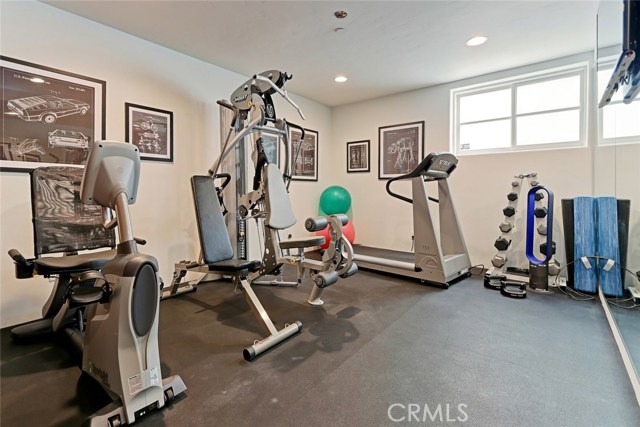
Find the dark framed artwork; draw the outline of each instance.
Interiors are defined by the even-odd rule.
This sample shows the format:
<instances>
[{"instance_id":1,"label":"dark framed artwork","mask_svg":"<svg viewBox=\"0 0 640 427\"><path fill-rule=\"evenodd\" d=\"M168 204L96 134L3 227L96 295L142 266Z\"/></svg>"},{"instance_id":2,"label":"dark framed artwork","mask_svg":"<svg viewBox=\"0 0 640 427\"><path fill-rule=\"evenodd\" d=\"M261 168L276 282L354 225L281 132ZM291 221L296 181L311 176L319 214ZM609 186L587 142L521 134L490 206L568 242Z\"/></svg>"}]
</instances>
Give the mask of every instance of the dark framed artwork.
<instances>
[{"instance_id":1,"label":"dark framed artwork","mask_svg":"<svg viewBox=\"0 0 640 427\"><path fill-rule=\"evenodd\" d=\"M106 82L101 80L0 55L0 69L2 117L0 124L0 133L2 148L0 152L0 169L28 172L40 166L63 165L83 165L94 142L105 138L106 94Z\"/></svg>"},{"instance_id":2,"label":"dark framed artwork","mask_svg":"<svg viewBox=\"0 0 640 427\"><path fill-rule=\"evenodd\" d=\"M420 121L396 125L379 127L379 179L387 179L410 172L421 162L423 156L424 146L424 133L425 121Z\"/></svg>"},{"instance_id":3,"label":"dark framed artwork","mask_svg":"<svg viewBox=\"0 0 640 427\"><path fill-rule=\"evenodd\" d=\"M347 173L368 172L370 171L370 140L359 141L347 142Z\"/></svg>"},{"instance_id":4,"label":"dark framed artwork","mask_svg":"<svg viewBox=\"0 0 640 427\"><path fill-rule=\"evenodd\" d=\"M140 152L140 156L142 160L148 160L169 162L173 162L173 112L159 109L130 103L125 103L125 141L137 146Z\"/></svg>"},{"instance_id":5,"label":"dark framed artwork","mask_svg":"<svg viewBox=\"0 0 640 427\"><path fill-rule=\"evenodd\" d=\"M302 134L300 130L294 128L290 128L290 139L292 148L290 153L291 159L291 179L305 181L318 181L318 149L319 135L317 131L311 130L305 128L304 140L302 140Z\"/></svg>"}]
</instances>

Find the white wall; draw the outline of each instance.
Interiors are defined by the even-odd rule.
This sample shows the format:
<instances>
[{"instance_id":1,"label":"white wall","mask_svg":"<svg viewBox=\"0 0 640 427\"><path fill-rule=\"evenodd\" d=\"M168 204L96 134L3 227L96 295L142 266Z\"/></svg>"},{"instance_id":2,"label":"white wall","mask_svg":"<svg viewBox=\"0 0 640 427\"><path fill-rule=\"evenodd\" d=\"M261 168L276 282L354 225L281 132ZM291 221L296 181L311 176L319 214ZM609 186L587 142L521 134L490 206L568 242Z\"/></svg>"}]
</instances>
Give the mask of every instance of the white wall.
<instances>
[{"instance_id":1,"label":"white wall","mask_svg":"<svg viewBox=\"0 0 640 427\"><path fill-rule=\"evenodd\" d=\"M425 153L437 151L450 151L449 140L450 89L583 61L590 61L593 55L589 53L563 59L390 96L375 100L333 108L333 131L334 149L338 161L334 168L334 181L344 186L353 194L353 219L358 243L401 250L411 249L412 213L410 205L390 197L385 190L386 181L378 180L378 127L421 120L426 121L425 140ZM490 260L496 252L493 243L500 234L498 226L504 219L502 210L507 204L506 194L512 189L510 185L514 175L534 171L538 173L539 181L553 191L556 199L554 227L556 231L554 239L558 244L558 258L563 265L565 261L561 227L561 212L560 199L592 194L592 148L583 148L496 154L460 156L458 167L449 181L472 263L490 266ZM346 141L371 140L371 174L346 174ZM406 182L396 185L400 190L404 184L406 194L410 194L410 183ZM519 209L524 207L524 201L520 200Z\"/></svg>"},{"instance_id":2,"label":"white wall","mask_svg":"<svg viewBox=\"0 0 640 427\"><path fill-rule=\"evenodd\" d=\"M158 258L162 275L166 282L170 282L174 263L182 259L196 259L199 252L189 181L191 174L205 173L219 152L219 115L216 101L227 97L247 78L38 2L0 2L0 38L2 55L107 81L106 139L124 140L124 102L130 102L172 111L174 115L174 163L143 162L138 200L131 210L135 234L146 239L149 243L141 249ZM0 172L0 248L4 254L11 248L17 248L27 257L33 256L32 233L28 173ZM18 280L14 277L12 261L7 255L0 254L0 327L39 318L41 308L52 288L46 279ZM322 146L329 138L331 126L329 108L303 98L293 96L308 118L304 125L320 132L320 165L329 160L329 151ZM326 179L326 174L320 173L320 183L295 183L291 186L294 209L300 218L314 213L320 186ZM299 122L292 111L277 101L283 116Z\"/></svg>"},{"instance_id":3,"label":"white wall","mask_svg":"<svg viewBox=\"0 0 640 427\"><path fill-rule=\"evenodd\" d=\"M247 78L37 2L0 2L0 54L101 79L107 81L107 139L124 138L124 102L131 102L174 111L174 163L143 162L138 203L132 207L135 234L149 240L144 251L158 257L164 279L169 282L175 261L196 258L199 251L188 178L193 174L205 172L219 152L219 116L216 100L226 97ZM449 150L450 89L580 61L591 60L591 53L578 56L331 109L292 94L308 119L302 122L293 108L278 98L274 98L280 115L319 132L319 182L293 182L291 186L292 203L299 221L290 233L295 237L306 235L302 225L305 217L316 215L320 193L329 185L342 185L350 191L353 199L352 210L357 242L407 251L411 248L412 218L410 206L386 195L383 182L377 179L377 147L379 126L425 120L425 152ZM596 148L587 148L460 157L459 167L451 178L451 185L472 262L487 264L496 251L493 247L513 174L537 171L541 182L556 194L556 238L560 262L565 262L561 231L560 199L580 195L609 194L638 199L638 160L640 147ZM31 257L32 245L28 174L3 171L0 175L0 247L3 252L15 247ZM52 286L44 279L18 281L14 278L12 261L5 255L0 257L0 327L37 318ZM346 141L371 140L371 172L367 174L346 174ZM633 243L640 237L639 208L632 203L630 258L633 268L640 268L639 245ZM609 161L618 162L614 173L605 168ZM408 182L403 189L409 193Z\"/></svg>"}]
</instances>

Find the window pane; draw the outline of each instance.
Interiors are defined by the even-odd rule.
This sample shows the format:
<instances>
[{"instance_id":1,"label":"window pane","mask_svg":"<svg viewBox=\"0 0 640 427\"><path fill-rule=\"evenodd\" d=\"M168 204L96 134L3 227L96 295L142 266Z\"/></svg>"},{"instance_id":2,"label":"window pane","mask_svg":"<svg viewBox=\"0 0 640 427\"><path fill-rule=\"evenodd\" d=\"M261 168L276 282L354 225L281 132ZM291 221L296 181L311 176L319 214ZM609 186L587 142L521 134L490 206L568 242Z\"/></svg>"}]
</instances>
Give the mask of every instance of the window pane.
<instances>
[{"instance_id":1,"label":"window pane","mask_svg":"<svg viewBox=\"0 0 640 427\"><path fill-rule=\"evenodd\" d=\"M640 100L634 102L629 105L625 104L620 104L608 105L602 109L603 119L603 138L616 138L638 136L640 141Z\"/></svg>"},{"instance_id":2,"label":"window pane","mask_svg":"<svg viewBox=\"0 0 640 427\"><path fill-rule=\"evenodd\" d=\"M464 125L460 125L460 151L482 150L487 149L510 147L510 136L511 130L510 119L487 122Z\"/></svg>"},{"instance_id":3,"label":"window pane","mask_svg":"<svg viewBox=\"0 0 640 427\"><path fill-rule=\"evenodd\" d=\"M511 100L510 89L505 89L473 95L468 95L459 97L460 113L459 123L463 123L509 117L511 113Z\"/></svg>"},{"instance_id":4,"label":"window pane","mask_svg":"<svg viewBox=\"0 0 640 427\"><path fill-rule=\"evenodd\" d=\"M565 108L576 107L580 106L580 76L571 76L517 87L517 114L524 114Z\"/></svg>"},{"instance_id":5,"label":"window pane","mask_svg":"<svg viewBox=\"0 0 640 427\"><path fill-rule=\"evenodd\" d=\"M580 135L580 113L577 109L575 110L534 115L517 118L517 145L546 144L553 143L579 141Z\"/></svg>"},{"instance_id":6,"label":"window pane","mask_svg":"<svg viewBox=\"0 0 640 427\"><path fill-rule=\"evenodd\" d=\"M613 68L608 68L610 69L602 70L598 71L597 75L598 85L598 94L597 101L599 102L613 72ZM623 97L623 91L620 89L618 89L612 98L611 102L617 101L621 101Z\"/></svg>"}]
</instances>

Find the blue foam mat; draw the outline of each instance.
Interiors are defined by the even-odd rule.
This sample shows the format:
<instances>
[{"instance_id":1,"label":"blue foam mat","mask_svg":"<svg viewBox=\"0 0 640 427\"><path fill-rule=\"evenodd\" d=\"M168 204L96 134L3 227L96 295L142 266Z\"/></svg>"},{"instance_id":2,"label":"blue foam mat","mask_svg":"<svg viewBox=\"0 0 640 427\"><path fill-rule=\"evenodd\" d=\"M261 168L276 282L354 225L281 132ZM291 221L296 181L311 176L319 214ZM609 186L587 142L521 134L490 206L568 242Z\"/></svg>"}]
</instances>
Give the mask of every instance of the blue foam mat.
<instances>
[{"instance_id":1,"label":"blue foam mat","mask_svg":"<svg viewBox=\"0 0 640 427\"><path fill-rule=\"evenodd\" d=\"M617 201L615 197L599 197L595 199L596 217L596 251L598 256L606 258L597 262L597 273L601 289L605 295L619 297L623 296L623 289L621 276L619 266L620 260L618 226ZM616 262L607 272L604 268L607 263L607 258Z\"/></svg>"},{"instance_id":2,"label":"blue foam mat","mask_svg":"<svg viewBox=\"0 0 640 427\"><path fill-rule=\"evenodd\" d=\"M595 220L594 199L591 197L576 197L574 200L574 258L575 262L574 275L574 288L582 292L595 293L597 281L596 276L596 266L592 258L590 260L591 268L587 268L579 258L586 256L592 256L596 254L595 227Z\"/></svg>"}]
</instances>

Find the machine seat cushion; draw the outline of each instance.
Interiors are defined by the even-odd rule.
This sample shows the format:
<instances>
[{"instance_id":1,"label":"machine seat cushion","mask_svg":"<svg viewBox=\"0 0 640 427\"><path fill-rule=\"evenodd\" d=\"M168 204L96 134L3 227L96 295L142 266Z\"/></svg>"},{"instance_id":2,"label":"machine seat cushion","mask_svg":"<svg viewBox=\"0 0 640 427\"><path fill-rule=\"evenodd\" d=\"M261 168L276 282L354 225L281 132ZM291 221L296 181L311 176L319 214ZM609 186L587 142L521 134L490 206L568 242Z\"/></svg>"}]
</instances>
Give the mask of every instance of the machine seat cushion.
<instances>
[{"instance_id":1,"label":"machine seat cushion","mask_svg":"<svg viewBox=\"0 0 640 427\"><path fill-rule=\"evenodd\" d=\"M34 260L35 272L40 275L51 275L80 272L90 270L100 269L109 261L116 256L117 252L115 249L105 251L86 253L75 255L59 257L47 257L39 258Z\"/></svg>"},{"instance_id":2,"label":"machine seat cushion","mask_svg":"<svg viewBox=\"0 0 640 427\"><path fill-rule=\"evenodd\" d=\"M261 266L261 262L256 260L228 259L230 260L219 261L214 263L207 264L210 271L229 272L238 272L244 270L255 271L259 270Z\"/></svg>"},{"instance_id":3,"label":"machine seat cushion","mask_svg":"<svg viewBox=\"0 0 640 427\"><path fill-rule=\"evenodd\" d=\"M208 176L192 176L191 181L197 221L198 231L204 262L209 265L223 261L232 259L234 255L225 221L222 212L215 185L213 179Z\"/></svg>"},{"instance_id":4,"label":"machine seat cushion","mask_svg":"<svg viewBox=\"0 0 640 427\"><path fill-rule=\"evenodd\" d=\"M280 247L285 250L288 249L302 248L306 248L316 246L320 246L324 244L326 240L324 236L313 236L311 237L305 238L280 242Z\"/></svg>"},{"instance_id":5,"label":"machine seat cushion","mask_svg":"<svg viewBox=\"0 0 640 427\"><path fill-rule=\"evenodd\" d=\"M291 227L297 222L291 206L287 190L281 172L275 164L267 164L265 172L263 174L266 188L265 195L266 214L265 221L265 225L271 229L282 230Z\"/></svg>"}]
</instances>

